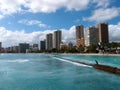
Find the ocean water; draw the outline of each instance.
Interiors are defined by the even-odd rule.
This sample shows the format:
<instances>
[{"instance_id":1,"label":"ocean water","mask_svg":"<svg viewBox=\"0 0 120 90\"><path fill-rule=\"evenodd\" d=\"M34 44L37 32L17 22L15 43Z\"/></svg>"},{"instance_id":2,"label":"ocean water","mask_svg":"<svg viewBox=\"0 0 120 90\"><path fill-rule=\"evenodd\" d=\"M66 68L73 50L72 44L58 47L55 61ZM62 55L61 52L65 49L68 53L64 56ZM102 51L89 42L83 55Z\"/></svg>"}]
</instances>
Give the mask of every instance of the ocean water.
<instances>
[{"instance_id":1,"label":"ocean water","mask_svg":"<svg viewBox=\"0 0 120 90\"><path fill-rule=\"evenodd\" d=\"M65 59L54 58L52 55L48 54L0 54L0 90L120 90L120 76L109 73L103 71L97 70L91 67L84 65L76 63L70 61L66 61L69 59L77 61L81 61L89 63L95 63L95 60L98 60L99 63L107 65L115 66L120 68L120 56L97 56L69 55L65 55L59 54L56 56L61 57Z\"/></svg>"}]
</instances>

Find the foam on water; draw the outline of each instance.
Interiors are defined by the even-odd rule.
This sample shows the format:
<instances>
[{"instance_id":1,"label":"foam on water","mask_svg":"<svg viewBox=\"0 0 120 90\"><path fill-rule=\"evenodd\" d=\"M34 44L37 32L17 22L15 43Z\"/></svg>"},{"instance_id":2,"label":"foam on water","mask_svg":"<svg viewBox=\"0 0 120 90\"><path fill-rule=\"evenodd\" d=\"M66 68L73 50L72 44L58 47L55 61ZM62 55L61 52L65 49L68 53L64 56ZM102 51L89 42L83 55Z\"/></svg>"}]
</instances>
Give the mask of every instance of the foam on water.
<instances>
[{"instance_id":1,"label":"foam on water","mask_svg":"<svg viewBox=\"0 0 120 90\"><path fill-rule=\"evenodd\" d=\"M1 56L6 55L2 53L1 55L0 53Z\"/></svg>"},{"instance_id":2,"label":"foam on water","mask_svg":"<svg viewBox=\"0 0 120 90\"><path fill-rule=\"evenodd\" d=\"M87 65L86 65L78 63L79 62L73 62L66 59L54 57L56 59L66 62L73 64L77 66L90 67L92 67Z\"/></svg>"},{"instance_id":3,"label":"foam on water","mask_svg":"<svg viewBox=\"0 0 120 90\"><path fill-rule=\"evenodd\" d=\"M30 60L26 59L18 59L14 60L8 60L8 62L14 62L21 63L28 62Z\"/></svg>"}]
</instances>

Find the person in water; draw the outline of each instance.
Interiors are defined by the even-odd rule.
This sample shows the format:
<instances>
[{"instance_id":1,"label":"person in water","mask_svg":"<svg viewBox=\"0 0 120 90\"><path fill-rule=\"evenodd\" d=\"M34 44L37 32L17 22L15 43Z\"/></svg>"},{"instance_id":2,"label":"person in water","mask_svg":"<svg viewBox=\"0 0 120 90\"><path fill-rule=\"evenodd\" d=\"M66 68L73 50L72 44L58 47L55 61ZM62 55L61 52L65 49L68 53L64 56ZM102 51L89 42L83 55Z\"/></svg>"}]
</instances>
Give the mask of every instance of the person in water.
<instances>
[{"instance_id":1,"label":"person in water","mask_svg":"<svg viewBox=\"0 0 120 90\"><path fill-rule=\"evenodd\" d=\"M98 66L98 61L96 59L95 61Z\"/></svg>"}]
</instances>

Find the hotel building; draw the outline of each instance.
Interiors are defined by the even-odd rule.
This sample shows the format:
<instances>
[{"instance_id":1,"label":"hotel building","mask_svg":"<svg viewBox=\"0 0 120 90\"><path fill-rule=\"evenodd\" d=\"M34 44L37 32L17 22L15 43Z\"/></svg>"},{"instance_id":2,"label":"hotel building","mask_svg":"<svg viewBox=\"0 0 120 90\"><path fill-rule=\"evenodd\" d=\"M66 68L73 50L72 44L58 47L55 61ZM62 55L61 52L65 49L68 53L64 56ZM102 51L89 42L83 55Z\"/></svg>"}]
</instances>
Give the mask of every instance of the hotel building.
<instances>
[{"instance_id":1,"label":"hotel building","mask_svg":"<svg viewBox=\"0 0 120 90\"><path fill-rule=\"evenodd\" d=\"M2 48L2 42L0 42L0 52Z\"/></svg>"},{"instance_id":2,"label":"hotel building","mask_svg":"<svg viewBox=\"0 0 120 90\"><path fill-rule=\"evenodd\" d=\"M101 23L97 25L99 33L98 32L99 38L99 43L109 43L109 39L108 28L108 24L106 23Z\"/></svg>"},{"instance_id":3,"label":"hotel building","mask_svg":"<svg viewBox=\"0 0 120 90\"><path fill-rule=\"evenodd\" d=\"M29 49L29 44L27 43L20 43L19 46L19 53L26 53Z\"/></svg>"},{"instance_id":4,"label":"hotel building","mask_svg":"<svg viewBox=\"0 0 120 90\"><path fill-rule=\"evenodd\" d=\"M45 50L46 44L45 46L46 41L44 40L45 41L40 41L40 50Z\"/></svg>"},{"instance_id":5,"label":"hotel building","mask_svg":"<svg viewBox=\"0 0 120 90\"><path fill-rule=\"evenodd\" d=\"M58 51L60 49L60 45L62 37L62 32L59 30L55 31L54 32L53 45L53 48L56 48Z\"/></svg>"},{"instance_id":6,"label":"hotel building","mask_svg":"<svg viewBox=\"0 0 120 90\"><path fill-rule=\"evenodd\" d=\"M98 45L99 40L98 37L99 39L98 32L98 28L94 26L89 27L86 31L86 33L85 37L86 35L85 42L86 47L87 46L94 45Z\"/></svg>"},{"instance_id":7,"label":"hotel building","mask_svg":"<svg viewBox=\"0 0 120 90\"><path fill-rule=\"evenodd\" d=\"M78 26L76 26L76 45L77 47L82 46L84 46L84 26L82 25Z\"/></svg>"},{"instance_id":8,"label":"hotel building","mask_svg":"<svg viewBox=\"0 0 120 90\"><path fill-rule=\"evenodd\" d=\"M52 50L53 48L53 34L51 33L49 34L47 34L46 37L46 50Z\"/></svg>"}]
</instances>

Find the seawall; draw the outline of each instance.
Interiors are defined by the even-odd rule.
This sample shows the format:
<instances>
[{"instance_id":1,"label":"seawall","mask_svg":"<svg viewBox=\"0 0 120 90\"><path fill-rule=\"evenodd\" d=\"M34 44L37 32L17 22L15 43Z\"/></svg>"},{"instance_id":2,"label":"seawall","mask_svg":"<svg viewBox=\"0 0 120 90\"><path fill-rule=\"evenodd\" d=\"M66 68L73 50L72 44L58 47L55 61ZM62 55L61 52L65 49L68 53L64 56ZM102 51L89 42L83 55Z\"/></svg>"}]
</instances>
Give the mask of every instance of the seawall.
<instances>
[{"instance_id":1,"label":"seawall","mask_svg":"<svg viewBox=\"0 0 120 90\"><path fill-rule=\"evenodd\" d=\"M106 65L97 64L99 63L95 60L96 62L96 64L92 64L78 61L74 61L69 59L62 58L57 56L53 56L53 57L57 57L58 58L67 60L73 62L79 63L85 65L91 66L96 69L100 70L111 73L120 75L120 69L119 68Z\"/></svg>"},{"instance_id":2,"label":"seawall","mask_svg":"<svg viewBox=\"0 0 120 90\"><path fill-rule=\"evenodd\" d=\"M95 64L92 66L96 69L102 70L108 72L116 74L119 74L120 76L120 69L116 67L109 66L105 65Z\"/></svg>"}]
</instances>

